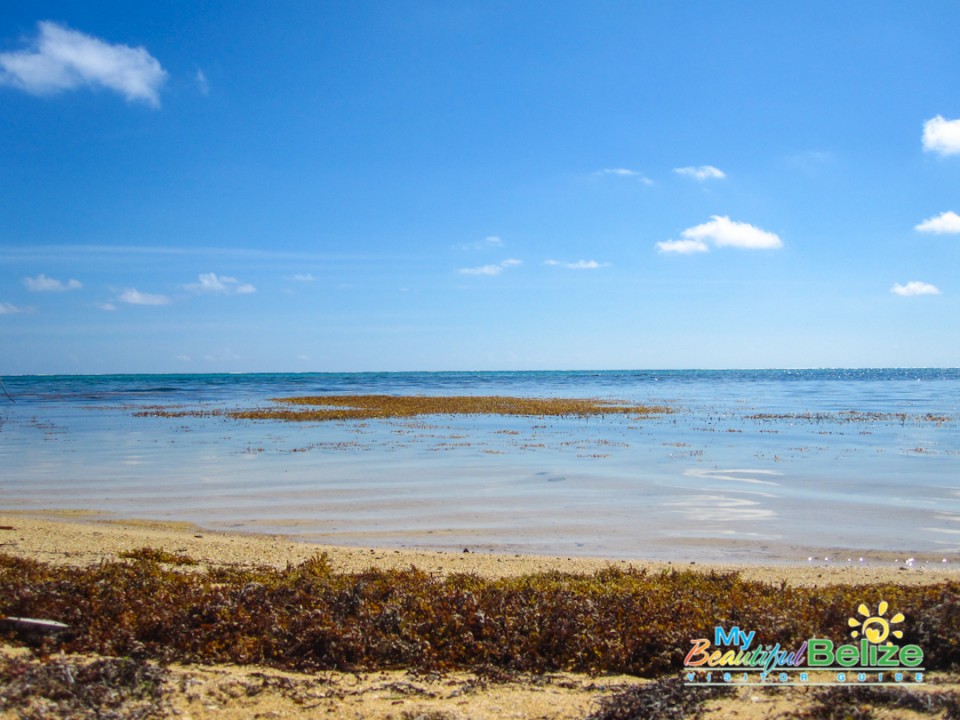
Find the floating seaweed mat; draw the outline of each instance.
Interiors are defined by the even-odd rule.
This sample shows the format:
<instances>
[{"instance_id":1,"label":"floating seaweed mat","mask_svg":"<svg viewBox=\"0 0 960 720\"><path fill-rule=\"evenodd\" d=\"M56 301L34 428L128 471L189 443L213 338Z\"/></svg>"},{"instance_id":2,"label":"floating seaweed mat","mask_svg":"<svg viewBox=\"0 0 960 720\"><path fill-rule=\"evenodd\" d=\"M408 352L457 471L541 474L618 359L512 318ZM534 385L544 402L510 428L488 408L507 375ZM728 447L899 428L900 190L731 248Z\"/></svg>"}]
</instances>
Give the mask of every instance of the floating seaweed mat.
<instances>
[{"instance_id":1,"label":"floating seaweed mat","mask_svg":"<svg viewBox=\"0 0 960 720\"><path fill-rule=\"evenodd\" d=\"M424 415L474 415L557 416L583 417L614 414L640 416L665 414L673 411L667 406L631 404L612 400L563 398L529 398L502 396L403 396L381 395L337 395L273 398L274 402L290 406L314 406L310 409L265 408L230 412L229 416L240 419L333 420L408 417Z\"/></svg>"}]
</instances>

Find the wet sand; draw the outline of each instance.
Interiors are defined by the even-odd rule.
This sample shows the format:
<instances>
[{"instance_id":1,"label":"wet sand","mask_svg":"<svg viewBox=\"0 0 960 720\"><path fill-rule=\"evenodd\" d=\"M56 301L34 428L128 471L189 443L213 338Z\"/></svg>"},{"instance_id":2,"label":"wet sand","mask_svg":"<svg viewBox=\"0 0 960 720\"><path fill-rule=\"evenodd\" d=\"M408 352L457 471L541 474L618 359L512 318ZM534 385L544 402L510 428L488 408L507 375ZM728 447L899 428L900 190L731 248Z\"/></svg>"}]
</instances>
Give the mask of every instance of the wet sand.
<instances>
[{"instance_id":1,"label":"wet sand","mask_svg":"<svg viewBox=\"0 0 960 720\"><path fill-rule=\"evenodd\" d=\"M804 563L760 564L728 564L657 561L487 553L468 548L458 552L329 545L302 542L283 535L240 534L205 530L189 523L117 519L94 511L49 511L42 513L3 512L0 519L0 551L53 563L82 565L115 559L119 553L147 546L190 556L203 565L269 565L279 567L302 562L318 553L327 552L335 571L354 572L374 567L383 569L416 567L435 574L475 573L485 577L506 577L549 571L588 573L611 566L657 570L681 568L740 572L744 578L801 586L846 583L894 582L900 584L924 584L960 578L959 566L930 559L910 562L906 554L889 553L862 563L842 553L839 560L824 561L820 558Z\"/></svg>"}]
</instances>

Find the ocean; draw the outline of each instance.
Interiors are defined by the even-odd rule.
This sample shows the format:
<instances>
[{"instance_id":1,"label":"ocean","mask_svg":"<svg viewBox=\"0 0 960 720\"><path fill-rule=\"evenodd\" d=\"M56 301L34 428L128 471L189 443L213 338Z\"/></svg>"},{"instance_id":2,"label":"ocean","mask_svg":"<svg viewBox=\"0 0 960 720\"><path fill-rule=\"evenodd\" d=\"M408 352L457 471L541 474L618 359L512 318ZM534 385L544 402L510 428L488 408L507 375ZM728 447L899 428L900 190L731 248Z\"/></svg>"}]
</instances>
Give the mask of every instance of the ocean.
<instances>
[{"instance_id":1,"label":"ocean","mask_svg":"<svg viewBox=\"0 0 960 720\"><path fill-rule=\"evenodd\" d=\"M0 394L0 508L9 511L95 511L95 517L187 521L208 529L283 534L309 543L704 562L960 563L960 369L832 369L828 370L360 373L35 376L3 377L12 400ZM656 416L548 417L448 416L304 423L232 419L219 415L168 417L149 414L156 409L201 411L270 407L275 396L364 394L491 395L598 398L669 406L674 412Z\"/></svg>"}]
</instances>

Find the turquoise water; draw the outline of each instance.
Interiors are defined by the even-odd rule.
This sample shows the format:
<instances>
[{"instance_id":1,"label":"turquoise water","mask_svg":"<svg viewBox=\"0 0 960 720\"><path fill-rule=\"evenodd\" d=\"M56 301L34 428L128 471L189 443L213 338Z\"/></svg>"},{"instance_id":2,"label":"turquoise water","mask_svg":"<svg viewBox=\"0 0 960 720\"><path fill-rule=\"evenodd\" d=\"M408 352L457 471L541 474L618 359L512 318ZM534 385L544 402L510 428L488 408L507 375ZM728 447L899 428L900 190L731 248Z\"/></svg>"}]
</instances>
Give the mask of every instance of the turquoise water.
<instances>
[{"instance_id":1,"label":"turquoise water","mask_svg":"<svg viewBox=\"0 0 960 720\"><path fill-rule=\"evenodd\" d=\"M91 509L119 517L191 521L208 528L280 533L318 542L404 547L620 557L750 561L913 557L960 563L960 369L862 370L284 374L7 377L3 382L17 403L0 398L0 507L10 510ZM238 421L217 417L137 417L136 412L157 406L193 409L268 407L271 397L321 393L496 394L541 397L592 397L671 405L677 412L653 418L538 418L433 416L415 419L320 423Z\"/></svg>"}]
</instances>

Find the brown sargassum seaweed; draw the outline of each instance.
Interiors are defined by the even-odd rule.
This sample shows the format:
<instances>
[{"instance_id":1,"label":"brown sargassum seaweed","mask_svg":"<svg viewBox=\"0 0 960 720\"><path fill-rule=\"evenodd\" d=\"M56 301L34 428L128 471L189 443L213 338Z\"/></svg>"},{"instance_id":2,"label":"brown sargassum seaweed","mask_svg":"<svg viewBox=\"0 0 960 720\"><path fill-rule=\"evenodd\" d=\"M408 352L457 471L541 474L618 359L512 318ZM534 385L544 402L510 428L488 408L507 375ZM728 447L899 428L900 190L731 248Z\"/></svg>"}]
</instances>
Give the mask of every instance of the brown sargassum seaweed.
<instances>
[{"instance_id":1,"label":"brown sargassum seaweed","mask_svg":"<svg viewBox=\"0 0 960 720\"><path fill-rule=\"evenodd\" d=\"M83 663L61 657L42 659L0 656L0 711L7 711L20 720L44 720L48 718L68 718L72 720L146 720L154 718L175 717L168 701L169 690L164 686L169 676L165 668L150 661L128 658L102 658Z\"/></svg>"},{"instance_id":2,"label":"brown sargassum seaweed","mask_svg":"<svg viewBox=\"0 0 960 720\"><path fill-rule=\"evenodd\" d=\"M256 663L287 669L367 670L401 668L429 671L488 668L537 673L565 670L592 673L625 673L652 678L681 671L693 638L712 638L716 625L756 630L761 642L791 648L814 636L849 642L847 621L862 602L875 607L882 599L906 616L903 643L917 643L924 651L927 671L960 667L960 583L952 581L922 586L888 584L799 587L743 579L738 573L659 571L610 568L591 574L549 573L494 579L468 574L434 575L415 569L337 573L325 554L286 569L188 566L182 557L174 564L156 561L156 555L145 550L120 560L83 568L56 566L0 553L0 614L44 618L66 622L72 630L47 641L49 650L147 658L162 661Z\"/></svg>"},{"instance_id":3,"label":"brown sargassum seaweed","mask_svg":"<svg viewBox=\"0 0 960 720\"><path fill-rule=\"evenodd\" d=\"M504 396L405 396L383 395L334 395L273 398L273 402L287 407L258 408L245 410L207 411L178 410L157 408L144 409L133 414L140 416L174 417L222 415L236 419L254 419L306 421L355 420L382 418L402 418L426 415L503 415L541 417L552 416L584 417L615 414L638 416L656 415L672 412L671 408L664 406L640 405L600 399L544 398L528 398Z\"/></svg>"}]
</instances>

